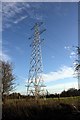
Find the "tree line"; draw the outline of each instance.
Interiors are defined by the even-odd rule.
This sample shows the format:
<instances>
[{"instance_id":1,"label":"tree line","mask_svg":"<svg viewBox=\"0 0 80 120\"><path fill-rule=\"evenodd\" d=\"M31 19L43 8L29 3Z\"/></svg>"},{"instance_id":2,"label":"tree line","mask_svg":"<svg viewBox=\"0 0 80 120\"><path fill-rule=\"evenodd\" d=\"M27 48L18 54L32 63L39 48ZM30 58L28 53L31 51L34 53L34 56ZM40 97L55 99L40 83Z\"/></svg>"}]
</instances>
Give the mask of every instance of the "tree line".
<instances>
[{"instance_id":1,"label":"tree line","mask_svg":"<svg viewBox=\"0 0 80 120\"><path fill-rule=\"evenodd\" d=\"M46 98L54 98L65 97L69 97L80 96L80 89L78 90L74 88L71 88L69 89L65 91L65 90L60 93L61 94L54 93L56 94L48 94L47 93Z\"/></svg>"}]
</instances>

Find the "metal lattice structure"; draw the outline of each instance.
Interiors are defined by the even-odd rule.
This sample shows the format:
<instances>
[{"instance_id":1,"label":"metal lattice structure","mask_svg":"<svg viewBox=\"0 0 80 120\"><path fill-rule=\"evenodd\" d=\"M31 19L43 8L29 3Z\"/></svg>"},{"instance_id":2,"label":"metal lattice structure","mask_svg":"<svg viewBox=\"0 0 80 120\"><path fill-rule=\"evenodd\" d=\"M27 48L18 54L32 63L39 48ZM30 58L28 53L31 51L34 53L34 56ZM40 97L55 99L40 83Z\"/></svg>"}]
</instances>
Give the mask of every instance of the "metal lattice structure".
<instances>
[{"instance_id":1,"label":"metal lattice structure","mask_svg":"<svg viewBox=\"0 0 80 120\"><path fill-rule=\"evenodd\" d=\"M77 73L78 83L78 89L80 89L80 47L77 47L77 50L78 60L76 60L77 62L75 67L76 75Z\"/></svg>"},{"instance_id":2,"label":"metal lattice structure","mask_svg":"<svg viewBox=\"0 0 80 120\"><path fill-rule=\"evenodd\" d=\"M78 80L78 89L80 89L80 2L78 2L78 45L76 46L77 50L76 54L77 56L75 67L75 70L76 76Z\"/></svg>"},{"instance_id":3,"label":"metal lattice structure","mask_svg":"<svg viewBox=\"0 0 80 120\"><path fill-rule=\"evenodd\" d=\"M78 63L76 67L77 74L78 80L78 89L80 89L80 2L78 2L78 44L77 51L78 59Z\"/></svg>"},{"instance_id":4,"label":"metal lattice structure","mask_svg":"<svg viewBox=\"0 0 80 120\"><path fill-rule=\"evenodd\" d=\"M33 30L34 31L34 35L28 39L32 39L32 44L29 46L32 47L31 58L30 63L30 67L28 80L27 89L27 95L31 95L35 96L36 100L40 95L43 96L44 94L44 87L45 87L42 74L43 74L43 68L42 61L41 48L41 44L42 40L40 39L40 35L46 30L44 29L40 31L40 28L43 23L42 22L40 23L35 23L34 27L30 30Z\"/></svg>"}]
</instances>

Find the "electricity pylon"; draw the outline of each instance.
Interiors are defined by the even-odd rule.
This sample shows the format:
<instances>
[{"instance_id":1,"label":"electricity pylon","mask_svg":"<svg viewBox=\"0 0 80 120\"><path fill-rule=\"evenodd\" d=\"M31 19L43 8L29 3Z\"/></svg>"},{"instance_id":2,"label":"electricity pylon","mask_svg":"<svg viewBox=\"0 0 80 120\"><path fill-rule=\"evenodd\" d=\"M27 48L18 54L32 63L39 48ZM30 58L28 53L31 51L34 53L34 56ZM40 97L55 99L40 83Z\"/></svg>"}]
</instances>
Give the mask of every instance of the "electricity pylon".
<instances>
[{"instance_id":1,"label":"electricity pylon","mask_svg":"<svg viewBox=\"0 0 80 120\"><path fill-rule=\"evenodd\" d=\"M80 2L78 2L78 43L77 52L78 58L76 68L78 80L78 89L80 89Z\"/></svg>"},{"instance_id":2,"label":"electricity pylon","mask_svg":"<svg viewBox=\"0 0 80 120\"><path fill-rule=\"evenodd\" d=\"M40 38L40 34L41 34L47 29L44 29L40 31L40 28L43 23L44 22L39 22L41 23L35 23L35 24L31 30L35 31L34 32L34 33L35 34L28 39L33 39L32 42L33 43L29 46L32 47L31 58L30 63L30 67L28 80L27 87L27 95L31 95L35 96L36 99L38 99L40 95L43 96L44 94L44 87L45 87L42 74L43 74L43 68L42 61L41 48L41 44L42 40Z\"/></svg>"},{"instance_id":3,"label":"electricity pylon","mask_svg":"<svg viewBox=\"0 0 80 120\"><path fill-rule=\"evenodd\" d=\"M75 70L77 75L78 81L78 89L80 89L80 47L77 47L77 51L78 59L76 60L77 62L75 66Z\"/></svg>"}]
</instances>

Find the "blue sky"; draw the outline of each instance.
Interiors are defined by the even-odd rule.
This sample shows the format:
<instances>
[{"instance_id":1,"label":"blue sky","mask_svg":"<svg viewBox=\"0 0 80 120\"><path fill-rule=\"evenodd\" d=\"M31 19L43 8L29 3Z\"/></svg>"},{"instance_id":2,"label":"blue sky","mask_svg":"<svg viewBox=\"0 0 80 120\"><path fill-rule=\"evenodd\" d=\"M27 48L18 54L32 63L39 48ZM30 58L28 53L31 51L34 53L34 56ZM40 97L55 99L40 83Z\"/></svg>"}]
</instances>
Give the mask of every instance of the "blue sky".
<instances>
[{"instance_id":1,"label":"blue sky","mask_svg":"<svg viewBox=\"0 0 80 120\"><path fill-rule=\"evenodd\" d=\"M78 7L77 3L33 3L25 2L27 3L21 2L22 3L16 2L12 3L8 2L9 3L3 3L2 6L3 10L2 17L2 29L3 27L2 35L3 45L2 43L3 49L3 59L11 61L13 63L14 73L16 76L16 84L18 84L19 85L15 88L17 92L21 92L22 94L26 93L26 87L25 89L26 82L28 78L28 70L29 72L31 50L30 46L31 40L27 39L33 34L31 30L30 30L36 21L43 21L44 23L44 28L46 28L46 32L40 37L45 39L44 40L42 44L42 48L43 68L44 72L43 75L44 81L47 87L46 88L50 93L60 92L65 89L67 89L71 87L73 87L77 88L77 79L73 77L73 63L76 57L75 50L76 49L71 46L76 46L78 43Z\"/></svg>"}]
</instances>

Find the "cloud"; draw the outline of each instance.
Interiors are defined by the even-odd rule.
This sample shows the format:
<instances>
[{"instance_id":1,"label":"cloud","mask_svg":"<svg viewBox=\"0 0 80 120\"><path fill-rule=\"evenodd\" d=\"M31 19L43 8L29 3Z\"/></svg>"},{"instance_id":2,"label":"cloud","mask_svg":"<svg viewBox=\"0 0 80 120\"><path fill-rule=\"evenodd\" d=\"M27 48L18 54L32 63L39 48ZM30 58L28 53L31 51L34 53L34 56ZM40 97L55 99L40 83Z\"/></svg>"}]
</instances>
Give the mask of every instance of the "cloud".
<instances>
[{"instance_id":1,"label":"cloud","mask_svg":"<svg viewBox=\"0 0 80 120\"><path fill-rule=\"evenodd\" d=\"M43 77L45 82L49 82L57 80L62 79L73 77L74 72L72 68L71 67L63 66L63 67L58 70L59 71L54 72L46 73L48 74L43 74Z\"/></svg>"},{"instance_id":2,"label":"cloud","mask_svg":"<svg viewBox=\"0 0 80 120\"><path fill-rule=\"evenodd\" d=\"M6 28L12 27L11 26L15 23L16 25L19 21L20 22L25 19L29 17L30 18L40 20L42 20L42 15L40 15L39 10L39 9L41 6L41 4L36 4L38 3L34 4L30 3L26 2L27 3L21 2L23 3L19 2L6 2L8 3L4 2L3 1L2 8L2 16L3 20L2 18L3 22L2 21L3 25L3 29ZM24 11L24 15L23 13Z\"/></svg>"},{"instance_id":3,"label":"cloud","mask_svg":"<svg viewBox=\"0 0 80 120\"><path fill-rule=\"evenodd\" d=\"M56 93L60 93L64 90L69 90L67 89L73 88L78 89L78 82L77 81L73 79L73 82L69 82L65 83L66 82L58 84L54 85L55 84L49 85L48 84L45 88L45 92L46 90L51 94Z\"/></svg>"},{"instance_id":4,"label":"cloud","mask_svg":"<svg viewBox=\"0 0 80 120\"><path fill-rule=\"evenodd\" d=\"M26 5L23 3L14 2L10 2L8 3L4 2L2 5L2 11L3 25L3 29L6 28L12 27L10 26L14 23L18 24L17 23L23 20L27 17L27 15L23 16L24 15L21 15L24 9L25 9L29 8L29 4L27 2Z\"/></svg>"},{"instance_id":5,"label":"cloud","mask_svg":"<svg viewBox=\"0 0 80 120\"><path fill-rule=\"evenodd\" d=\"M4 52L0 51L0 60L6 61L10 61L11 59L9 55L8 55Z\"/></svg>"},{"instance_id":6,"label":"cloud","mask_svg":"<svg viewBox=\"0 0 80 120\"><path fill-rule=\"evenodd\" d=\"M49 82L57 81L58 80L62 80L68 78L72 78L74 74L74 70L70 67L66 66L61 67L59 70L55 71L57 72L52 72L54 71L44 74L43 73L43 78L44 82L48 83ZM26 81L27 83L27 80Z\"/></svg>"},{"instance_id":7,"label":"cloud","mask_svg":"<svg viewBox=\"0 0 80 120\"><path fill-rule=\"evenodd\" d=\"M59 84L46 87L47 90L51 93L59 93L63 91L64 90L68 90L70 88L76 88L77 90L78 87L78 85L77 81L73 81L75 82L71 82Z\"/></svg>"},{"instance_id":8,"label":"cloud","mask_svg":"<svg viewBox=\"0 0 80 120\"><path fill-rule=\"evenodd\" d=\"M50 86L46 86L45 88L45 92L46 94L46 89L50 94L59 93L60 93L64 90L68 90L70 88L76 88L77 90L78 86L77 82L71 82L69 83L65 83L64 85L64 83ZM22 94L26 94L26 87L22 87L24 86L22 85L20 85L17 90L17 92L20 92ZM25 86L25 84L23 85Z\"/></svg>"},{"instance_id":9,"label":"cloud","mask_svg":"<svg viewBox=\"0 0 80 120\"><path fill-rule=\"evenodd\" d=\"M21 21L25 19L26 18L28 17L26 16L22 16L22 17L18 19L15 21L13 22L16 24Z\"/></svg>"}]
</instances>

